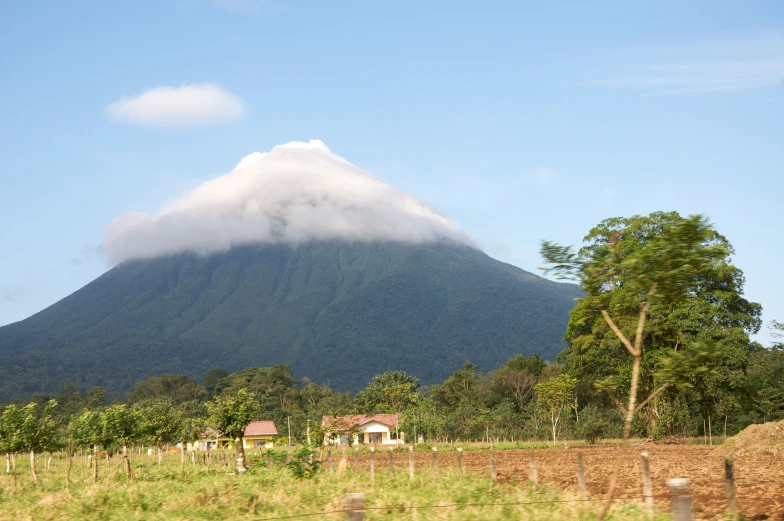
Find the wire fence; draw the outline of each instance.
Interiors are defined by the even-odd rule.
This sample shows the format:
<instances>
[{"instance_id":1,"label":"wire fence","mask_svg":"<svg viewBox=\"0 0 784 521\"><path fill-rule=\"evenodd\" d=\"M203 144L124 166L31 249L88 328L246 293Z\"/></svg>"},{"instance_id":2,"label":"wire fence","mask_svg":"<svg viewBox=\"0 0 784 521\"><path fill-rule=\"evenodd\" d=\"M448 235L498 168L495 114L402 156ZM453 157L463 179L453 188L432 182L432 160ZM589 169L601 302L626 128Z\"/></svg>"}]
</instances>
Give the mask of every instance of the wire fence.
<instances>
[{"instance_id":1,"label":"wire fence","mask_svg":"<svg viewBox=\"0 0 784 521\"><path fill-rule=\"evenodd\" d=\"M597 497L595 498L527 501L492 503L454 503L431 505L417 505L367 506L320 511L273 517L258 518L253 521L276 521L317 516L326 516L368 511L385 511L397 513L405 513L413 510L482 507L511 507L574 503L588 503L603 502L607 498ZM652 496L638 495L632 496L614 497L611 501L630 501L643 500L649 497L653 499L668 499L685 497L680 494L661 494ZM750 501L772 501L780 498L760 497L744 497L743 500ZM700 500L725 500L726 496L707 496L701 495Z\"/></svg>"}]
</instances>

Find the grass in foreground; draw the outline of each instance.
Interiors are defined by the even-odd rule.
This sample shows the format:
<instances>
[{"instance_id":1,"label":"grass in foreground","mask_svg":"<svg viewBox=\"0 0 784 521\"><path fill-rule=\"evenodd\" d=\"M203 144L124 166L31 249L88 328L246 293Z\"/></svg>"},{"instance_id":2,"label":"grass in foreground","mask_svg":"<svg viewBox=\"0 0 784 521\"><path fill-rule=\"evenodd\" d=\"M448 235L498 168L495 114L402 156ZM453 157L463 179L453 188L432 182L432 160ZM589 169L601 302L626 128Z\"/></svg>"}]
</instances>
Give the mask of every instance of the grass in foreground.
<instances>
[{"instance_id":1,"label":"grass in foreground","mask_svg":"<svg viewBox=\"0 0 784 521\"><path fill-rule=\"evenodd\" d=\"M41 486L35 487L27 463L17 457L18 487L14 495L12 477L4 473L0 476L0 520L259 520L315 512L320 514L301 519L346 520L346 513L323 514L345 508L345 494L358 492L365 494L368 520L484 520L534 519L543 520L574 519L595 520L599 502L580 504L573 496L545 485L498 485L485 477L469 474L462 478L450 471L434 474L426 470L419 471L412 481L403 471L389 478L387 468L377 468L374 483L366 470L358 473L351 470L331 472L323 471L311 480L296 480L286 467L262 467L258 463L242 476L235 475L233 467L181 464L179 456L167 456L161 468L149 457L137 456L133 458L134 480L127 482L119 458L100 462L98 483L94 484L84 459L74 458L71 488L65 489L66 460L52 459L51 470L40 470ZM647 519L638 504L616 505L610 519L629 521ZM511 505L524 502L528 505Z\"/></svg>"}]
</instances>

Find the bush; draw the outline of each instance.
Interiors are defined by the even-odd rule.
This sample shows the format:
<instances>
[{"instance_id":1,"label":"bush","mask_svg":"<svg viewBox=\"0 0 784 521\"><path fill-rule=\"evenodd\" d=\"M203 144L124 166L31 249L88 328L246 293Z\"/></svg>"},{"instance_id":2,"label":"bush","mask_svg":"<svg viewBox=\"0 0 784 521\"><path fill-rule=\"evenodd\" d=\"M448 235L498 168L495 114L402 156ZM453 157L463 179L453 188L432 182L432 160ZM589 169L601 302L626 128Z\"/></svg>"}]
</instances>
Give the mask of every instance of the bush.
<instances>
[{"instance_id":1,"label":"bush","mask_svg":"<svg viewBox=\"0 0 784 521\"><path fill-rule=\"evenodd\" d=\"M579 438L583 439L590 444L594 444L601 439L606 437L616 430L613 420L609 416L607 412L590 404L581 411L579 421L575 423L575 432Z\"/></svg>"},{"instance_id":2,"label":"bush","mask_svg":"<svg viewBox=\"0 0 784 521\"><path fill-rule=\"evenodd\" d=\"M293 459L287 463L294 476L298 479L309 479L313 478L320 468L321 464L320 460L314 457L316 453L307 445L297 450L293 454Z\"/></svg>"},{"instance_id":3,"label":"bush","mask_svg":"<svg viewBox=\"0 0 784 521\"><path fill-rule=\"evenodd\" d=\"M262 464L266 466L276 467L280 467L287 463L288 456L288 451L277 451L273 449L267 449L262 455Z\"/></svg>"}]
</instances>

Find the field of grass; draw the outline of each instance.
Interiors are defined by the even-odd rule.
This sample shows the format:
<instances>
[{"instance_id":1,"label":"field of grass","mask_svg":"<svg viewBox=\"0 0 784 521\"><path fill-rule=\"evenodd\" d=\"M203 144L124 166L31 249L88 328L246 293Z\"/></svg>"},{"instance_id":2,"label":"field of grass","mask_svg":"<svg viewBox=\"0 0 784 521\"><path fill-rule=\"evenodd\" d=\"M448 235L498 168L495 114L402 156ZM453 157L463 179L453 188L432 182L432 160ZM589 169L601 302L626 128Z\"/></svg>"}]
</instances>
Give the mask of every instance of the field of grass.
<instances>
[{"instance_id":1,"label":"field of grass","mask_svg":"<svg viewBox=\"0 0 784 521\"><path fill-rule=\"evenodd\" d=\"M133 481L127 481L120 458L100 462L98 483L94 483L85 458L74 458L70 486L65 488L67 460L55 454L47 471L44 466L48 455L38 458L41 485L35 486L30 471L28 457L16 456L18 481L15 493L12 474L0 474L0 520L256 520L320 513L300 519L346 519L346 512L326 513L344 509L346 493L364 493L367 520L425 520L594 519L599 506L597 502L581 503L575 497L545 484L496 484L487 477L469 473L462 477L450 468L436 474L425 468L419 468L413 481L401 468L391 478L382 458L376 464L375 478L372 482L367 468L354 472L351 462L341 462L338 454L334 458L334 474L323 468L313 479L297 480L286 466L263 466L258 455L250 455L251 469L243 475L236 475L233 465L224 465L216 457L208 467L203 462L193 465L189 459L182 463L179 455L166 455L160 468L155 457L133 455ZM642 520L646 518L640 507L634 504L620 504L613 508L611 520Z\"/></svg>"}]
</instances>

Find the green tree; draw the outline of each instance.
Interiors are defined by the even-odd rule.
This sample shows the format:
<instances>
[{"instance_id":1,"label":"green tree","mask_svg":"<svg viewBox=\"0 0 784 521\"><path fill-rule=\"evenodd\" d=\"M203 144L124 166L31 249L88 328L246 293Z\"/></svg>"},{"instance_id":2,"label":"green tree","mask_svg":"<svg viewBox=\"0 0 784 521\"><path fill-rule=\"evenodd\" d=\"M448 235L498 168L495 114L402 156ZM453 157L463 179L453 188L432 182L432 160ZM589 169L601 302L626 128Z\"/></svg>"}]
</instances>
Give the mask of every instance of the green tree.
<instances>
[{"instance_id":1,"label":"green tree","mask_svg":"<svg viewBox=\"0 0 784 521\"><path fill-rule=\"evenodd\" d=\"M139 433L154 443L157 449L158 459L158 465L162 463L162 444L175 442L183 420L183 416L179 409L175 408L174 404L170 398L162 398L160 399L149 399L136 405L136 413L139 419Z\"/></svg>"},{"instance_id":2,"label":"green tree","mask_svg":"<svg viewBox=\"0 0 784 521\"><path fill-rule=\"evenodd\" d=\"M131 404L147 400L168 398L175 406L189 401L206 401L208 397L207 391L192 379L183 375L162 375L160 376L152 376L142 382L138 382L128 397L126 401Z\"/></svg>"},{"instance_id":3,"label":"green tree","mask_svg":"<svg viewBox=\"0 0 784 521\"><path fill-rule=\"evenodd\" d=\"M401 429L406 433L412 436L414 444L418 442L417 438L421 435L425 441L429 441L444 436L445 433L446 421L445 415L439 409L437 401L431 398L426 397L420 399L413 405L409 407L403 412L401 420Z\"/></svg>"},{"instance_id":4,"label":"green tree","mask_svg":"<svg viewBox=\"0 0 784 521\"><path fill-rule=\"evenodd\" d=\"M765 422L784 419L784 343L780 339L784 338L784 324L773 320L770 326L772 336L775 340L768 349L755 342L751 352L746 387L748 401L745 408L748 414L740 428L749 423L759 421Z\"/></svg>"},{"instance_id":5,"label":"green tree","mask_svg":"<svg viewBox=\"0 0 784 521\"><path fill-rule=\"evenodd\" d=\"M543 360L534 354L528 357L520 355L510 359L496 371L490 373L491 387L494 394L502 399L509 399L516 405L518 412L523 412L527 403L531 400L534 386L545 365Z\"/></svg>"},{"instance_id":6,"label":"green tree","mask_svg":"<svg viewBox=\"0 0 784 521\"><path fill-rule=\"evenodd\" d=\"M605 220L589 232L580 251L576 253L571 248L544 241L540 252L551 267L546 270L562 279L570 279L578 282L586 294L572 311L566 337L570 343L569 364L574 371L600 375L602 364L610 370L600 382L602 388L619 394L624 389L627 394L626 406L619 398L616 402L624 417L624 440L629 439L634 414L674 383L693 383L696 374L707 371L709 362L719 356L721 348L713 341L723 339L698 335L703 326L716 333L740 327L741 331L758 327L759 305L747 302L740 296L743 283L742 273L728 261L733 249L728 241L716 232L703 216L682 217L676 213L657 212L646 217L616 218ZM642 377L648 384L648 397L638 405L638 389L641 373L646 368L652 369ZM622 362L624 349L631 357L631 366ZM613 495L617 474L617 465L608 495ZM721 313L721 306L729 311L716 320L710 312ZM647 368L643 366L643 354L649 353ZM686 317L690 319L687 332L683 327ZM715 325L726 321L724 330ZM606 502L601 517L606 514Z\"/></svg>"},{"instance_id":7,"label":"green tree","mask_svg":"<svg viewBox=\"0 0 784 521\"><path fill-rule=\"evenodd\" d=\"M358 393L354 400L355 406L359 412L367 414L382 413L394 413L399 414L407 407L417 402L418 394L419 380L402 371L390 371L374 377L366 388Z\"/></svg>"},{"instance_id":8,"label":"green tree","mask_svg":"<svg viewBox=\"0 0 784 521\"><path fill-rule=\"evenodd\" d=\"M85 409L80 413L72 416L68 426L68 434L76 448L94 450L103 440L102 436L101 415L100 411Z\"/></svg>"},{"instance_id":9,"label":"green tree","mask_svg":"<svg viewBox=\"0 0 784 521\"><path fill-rule=\"evenodd\" d=\"M221 379L223 379L229 376L229 373L223 369L215 368L215 369L208 370L203 379L204 386L210 395L213 395L217 393L218 385Z\"/></svg>"},{"instance_id":10,"label":"green tree","mask_svg":"<svg viewBox=\"0 0 784 521\"><path fill-rule=\"evenodd\" d=\"M576 379L566 374L562 374L539 383L535 385L537 412L551 423L553 444L556 444L558 428L563 410L569 407L573 399L574 390L576 383Z\"/></svg>"},{"instance_id":11,"label":"green tree","mask_svg":"<svg viewBox=\"0 0 784 521\"><path fill-rule=\"evenodd\" d=\"M256 416L259 407L254 394L244 389L239 389L236 393L217 397L207 405L211 415L211 421L218 430L224 435L235 440L235 446L237 453L237 470L241 473L246 471L245 458L243 443L244 432L246 427Z\"/></svg>"},{"instance_id":12,"label":"green tree","mask_svg":"<svg viewBox=\"0 0 784 521\"><path fill-rule=\"evenodd\" d=\"M2 417L2 433L4 440L3 444L8 452L29 452L30 456L31 470L36 485L40 484L35 463L35 453L54 450L58 445L58 432L55 417L56 400L52 399L41 405L33 401L22 407L12 404L5 407Z\"/></svg>"},{"instance_id":13,"label":"green tree","mask_svg":"<svg viewBox=\"0 0 784 521\"><path fill-rule=\"evenodd\" d=\"M465 439L485 437L489 430L489 423L488 404L490 400L490 388L489 381L484 375L480 374L477 367L467 360L462 369L456 371L440 385L433 386L430 392L431 397L439 404L439 409L445 412L446 420L445 432L449 437Z\"/></svg>"},{"instance_id":14,"label":"green tree","mask_svg":"<svg viewBox=\"0 0 784 521\"><path fill-rule=\"evenodd\" d=\"M94 410L86 409L78 414L72 415L67 428L68 435L74 448L86 449L92 452L93 458L97 458L97 451L98 445L103 443L102 415L99 410ZM93 460L93 479L96 483L98 476L98 470L97 461Z\"/></svg>"},{"instance_id":15,"label":"green tree","mask_svg":"<svg viewBox=\"0 0 784 521\"><path fill-rule=\"evenodd\" d=\"M125 404L117 404L104 409L101 414L101 438L105 447L110 447L116 449L121 448L126 472L128 479L132 479L132 474L129 453L128 455L127 447L135 442L140 436L140 420L138 412Z\"/></svg>"},{"instance_id":16,"label":"green tree","mask_svg":"<svg viewBox=\"0 0 784 521\"><path fill-rule=\"evenodd\" d=\"M202 418L184 417L179 424L179 427L175 435L175 438L181 441L183 451L187 449L188 444L198 439L199 435L205 431L207 427L207 420Z\"/></svg>"},{"instance_id":17,"label":"green tree","mask_svg":"<svg viewBox=\"0 0 784 521\"><path fill-rule=\"evenodd\" d=\"M129 446L140 437L140 420L138 412L125 404L116 404L103 410L101 414L101 438L105 448L119 449Z\"/></svg>"}]
</instances>

